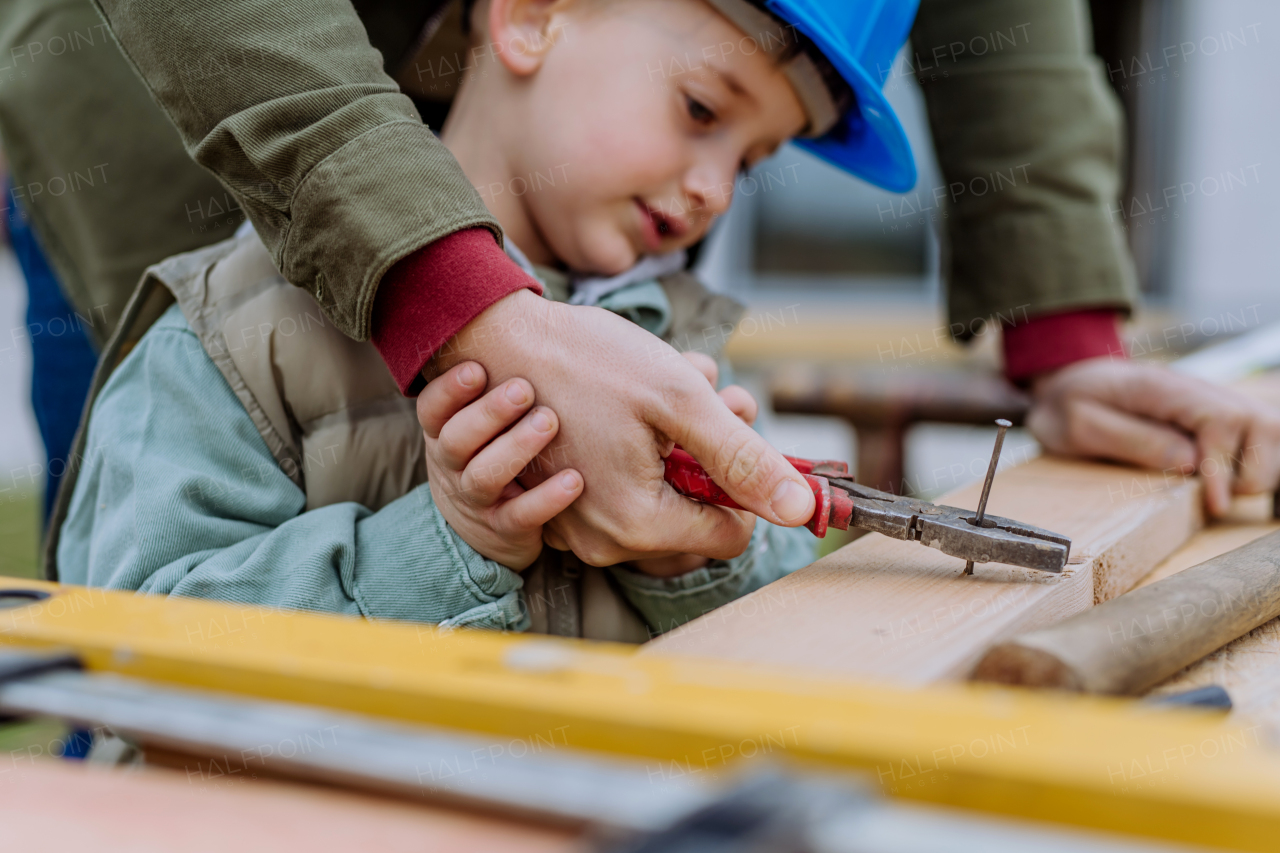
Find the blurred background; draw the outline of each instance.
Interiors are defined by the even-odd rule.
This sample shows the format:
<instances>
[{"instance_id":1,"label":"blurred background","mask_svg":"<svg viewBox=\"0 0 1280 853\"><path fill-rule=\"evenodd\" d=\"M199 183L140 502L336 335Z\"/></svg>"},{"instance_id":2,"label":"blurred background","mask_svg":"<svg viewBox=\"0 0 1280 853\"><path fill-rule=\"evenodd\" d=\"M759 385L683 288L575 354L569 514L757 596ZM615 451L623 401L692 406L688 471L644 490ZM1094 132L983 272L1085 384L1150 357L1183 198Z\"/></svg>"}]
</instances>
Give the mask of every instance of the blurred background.
<instances>
[{"instance_id":1,"label":"blurred background","mask_svg":"<svg viewBox=\"0 0 1280 853\"><path fill-rule=\"evenodd\" d=\"M964 348L949 341L939 280L940 230L933 189L946 186L935 163L921 94L905 54L899 57L885 91L906 126L921 173L916 189L902 197L865 185L792 147L781 151L740 186L733 208L700 262L704 279L748 302L759 325L746 321L728 348L741 377L787 409L843 409L842 417L772 414L764 426L775 443L809 456L857 458L859 447L885 457L900 452L897 466L860 465L860 480L879 475L882 486L931 498L983 476L991 450L994 428L914 418L920 397L946 398L946 420L987 420L991 407L961 405L962 398L1002 405L1001 390L972 380L996 367L999 349L994 330ZM1277 240L1280 212L1273 200L1276 139L1280 134L1280 97L1270 73L1280 51L1280 4L1264 0L1092 0L1095 48L1127 117L1125 189L1111 215L1134 254L1143 297L1126 336L1133 356L1170 361L1194 349L1279 320ZM778 370L788 362L848 365L847 380L817 403L808 370ZM1005 445L1004 464L1022 462L1039 451L1027 432L1015 429Z\"/></svg>"},{"instance_id":2,"label":"blurred background","mask_svg":"<svg viewBox=\"0 0 1280 853\"><path fill-rule=\"evenodd\" d=\"M980 425L1014 393L993 380L999 348L993 331L963 348L948 341L939 282L940 241L933 189L943 185L933 158L920 91L903 55L885 89L905 124L921 170L916 190L901 197L872 188L787 147L741 182L732 211L715 231L698 262L705 281L752 306L728 348L738 377L764 404L774 398L782 412L764 411L761 427L778 447L807 456L863 460L859 476L880 478L895 490L933 497L983 476L995 430ZM1280 233L1280 211L1273 199L1275 161L1268 155L1280 133L1280 97L1269 66L1280 56L1280 5L1271 0L1094 0L1095 47L1128 117L1126 188L1112 215L1134 251L1144 302L1128 333L1135 356L1162 360L1280 319L1275 244ZM7 246L0 249L0 574L35 574L43 456L29 402L30 348L21 275ZM796 413L814 407L813 368L839 363L852 371L845 399L823 401L827 416ZM1005 465L1022 462L1039 451L1025 431L1015 431L1005 445ZM943 402L931 409L902 401L911 394ZM773 394L782 384L790 390L783 400Z\"/></svg>"}]
</instances>

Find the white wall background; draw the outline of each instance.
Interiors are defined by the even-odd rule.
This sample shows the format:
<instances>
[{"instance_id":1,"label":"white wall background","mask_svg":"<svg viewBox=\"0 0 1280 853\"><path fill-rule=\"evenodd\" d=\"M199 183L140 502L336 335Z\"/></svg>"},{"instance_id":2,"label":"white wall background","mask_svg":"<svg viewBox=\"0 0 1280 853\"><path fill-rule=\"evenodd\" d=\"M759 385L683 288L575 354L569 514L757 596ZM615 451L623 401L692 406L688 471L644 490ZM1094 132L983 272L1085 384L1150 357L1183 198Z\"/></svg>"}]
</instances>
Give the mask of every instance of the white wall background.
<instances>
[{"instance_id":1,"label":"white wall background","mask_svg":"<svg viewBox=\"0 0 1280 853\"><path fill-rule=\"evenodd\" d=\"M1172 308L1183 320L1208 326L1229 312L1236 317L1247 311L1251 323L1280 321L1280 156L1280 3L1276 0L1197 0L1186 5L1177 63L1170 66L1182 76L1175 177L1178 187L1172 269Z\"/></svg>"}]
</instances>

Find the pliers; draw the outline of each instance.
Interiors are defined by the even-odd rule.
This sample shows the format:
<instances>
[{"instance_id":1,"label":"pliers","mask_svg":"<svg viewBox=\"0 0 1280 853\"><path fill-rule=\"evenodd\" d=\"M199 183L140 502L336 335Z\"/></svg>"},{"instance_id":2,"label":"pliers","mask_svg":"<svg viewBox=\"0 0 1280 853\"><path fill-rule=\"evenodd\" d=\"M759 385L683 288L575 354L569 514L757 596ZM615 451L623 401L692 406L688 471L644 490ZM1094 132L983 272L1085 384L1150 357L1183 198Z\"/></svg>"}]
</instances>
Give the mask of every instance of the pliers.
<instances>
[{"instance_id":1,"label":"pliers","mask_svg":"<svg viewBox=\"0 0 1280 853\"><path fill-rule=\"evenodd\" d=\"M979 527L977 512L901 496L862 486L854 482L844 461L814 460L785 456L787 460L806 478L816 498L815 513L804 526L819 538L824 538L830 526L843 530L853 527L880 533L891 538L917 542L974 563L996 562L1054 573L1062 571L1068 559L1071 542L1069 537L1009 519L985 514ZM695 500L724 507L742 509L691 455L677 446L665 460L665 480L679 493Z\"/></svg>"}]
</instances>

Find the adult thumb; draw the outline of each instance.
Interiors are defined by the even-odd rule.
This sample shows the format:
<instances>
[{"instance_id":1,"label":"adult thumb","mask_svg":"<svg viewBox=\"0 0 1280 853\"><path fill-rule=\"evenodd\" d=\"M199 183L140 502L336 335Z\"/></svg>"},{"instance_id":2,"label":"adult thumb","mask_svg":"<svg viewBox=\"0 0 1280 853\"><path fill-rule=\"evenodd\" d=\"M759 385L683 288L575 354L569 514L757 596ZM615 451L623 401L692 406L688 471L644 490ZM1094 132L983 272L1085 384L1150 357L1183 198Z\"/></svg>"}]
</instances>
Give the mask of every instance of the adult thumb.
<instances>
[{"instance_id":1,"label":"adult thumb","mask_svg":"<svg viewBox=\"0 0 1280 853\"><path fill-rule=\"evenodd\" d=\"M660 416L655 425L697 460L719 486L742 507L776 524L789 527L798 526L808 521L814 512L815 500L812 490L801 474L773 447L729 410L707 386L703 386L705 393L696 395L693 408L683 407L683 417Z\"/></svg>"}]
</instances>

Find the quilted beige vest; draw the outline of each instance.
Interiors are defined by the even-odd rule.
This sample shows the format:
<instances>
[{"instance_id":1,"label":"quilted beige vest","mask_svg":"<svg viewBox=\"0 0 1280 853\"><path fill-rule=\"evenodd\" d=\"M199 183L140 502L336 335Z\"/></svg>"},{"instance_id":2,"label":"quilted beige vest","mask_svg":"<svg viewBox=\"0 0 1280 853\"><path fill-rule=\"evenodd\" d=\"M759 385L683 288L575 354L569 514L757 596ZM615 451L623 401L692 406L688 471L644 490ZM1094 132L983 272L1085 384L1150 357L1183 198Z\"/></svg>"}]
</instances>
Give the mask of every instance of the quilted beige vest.
<instances>
[{"instance_id":1,"label":"quilted beige vest","mask_svg":"<svg viewBox=\"0 0 1280 853\"><path fill-rule=\"evenodd\" d=\"M305 493L307 510L351 500L376 511L426 481L423 440L413 399L404 397L373 344L348 339L326 317L313 296L282 278L257 235L251 234L168 259L147 271L99 362L72 458L81 458L92 404L109 376L147 330L176 299L190 327L249 414L282 471ZM641 643L651 636L646 625L620 593L606 570L584 565L574 555L549 549L524 573L523 599L535 632ZM737 302L705 290L692 275L681 273L661 279L674 313L669 340L703 340L702 330L736 322L744 309ZM61 485L45 551L46 575L56 581L57 532L64 521L77 475L70 470Z\"/></svg>"}]
</instances>

